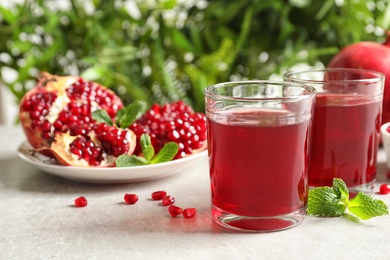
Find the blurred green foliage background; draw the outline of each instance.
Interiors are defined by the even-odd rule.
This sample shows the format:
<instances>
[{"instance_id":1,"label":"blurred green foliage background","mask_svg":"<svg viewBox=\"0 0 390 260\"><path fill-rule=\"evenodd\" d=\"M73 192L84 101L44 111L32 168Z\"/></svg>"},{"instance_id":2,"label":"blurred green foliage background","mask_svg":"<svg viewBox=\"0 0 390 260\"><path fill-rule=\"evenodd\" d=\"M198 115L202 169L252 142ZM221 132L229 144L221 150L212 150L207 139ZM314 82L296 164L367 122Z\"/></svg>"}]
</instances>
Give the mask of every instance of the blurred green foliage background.
<instances>
[{"instance_id":1,"label":"blurred green foliage background","mask_svg":"<svg viewBox=\"0 0 390 260\"><path fill-rule=\"evenodd\" d=\"M161 103L182 99L199 111L204 110L203 89L208 85L219 82L244 79L276 79L289 68L300 66L323 66L345 45L364 40L382 42L389 27L390 14L388 0L369 1L361 0L231 0L159 0L23 0L10 6L0 5L0 75L2 83L10 89L17 103L27 90L33 86L40 70L59 75L79 75L107 86L120 95L125 104L138 100Z\"/></svg>"}]
</instances>

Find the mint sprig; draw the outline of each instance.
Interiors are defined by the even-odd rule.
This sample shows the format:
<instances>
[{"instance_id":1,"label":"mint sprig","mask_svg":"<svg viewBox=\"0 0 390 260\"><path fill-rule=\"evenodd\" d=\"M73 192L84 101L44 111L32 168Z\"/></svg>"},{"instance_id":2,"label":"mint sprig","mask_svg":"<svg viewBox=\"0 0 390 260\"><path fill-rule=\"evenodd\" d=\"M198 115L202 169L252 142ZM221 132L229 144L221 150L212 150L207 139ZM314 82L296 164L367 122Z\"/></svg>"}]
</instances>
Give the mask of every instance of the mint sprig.
<instances>
[{"instance_id":1,"label":"mint sprig","mask_svg":"<svg viewBox=\"0 0 390 260\"><path fill-rule=\"evenodd\" d=\"M327 217L336 217L344 215L346 210L363 220L369 219L373 217L389 214L387 205L382 201L374 198L364 193L360 192L353 198L349 200L349 192L347 187L343 180L335 177L332 184L332 187L321 187L310 190L308 196L308 215L311 215Z\"/></svg>"},{"instance_id":2,"label":"mint sprig","mask_svg":"<svg viewBox=\"0 0 390 260\"><path fill-rule=\"evenodd\" d=\"M132 155L131 156L124 154L119 156L116 161L116 167L126 167L153 164L161 163L170 161L174 158L177 153L179 149L178 143L173 142L169 142L164 144L160 151L156 155L153 145L152 147L150 136L147 134L143 134L140 139L142 153L144 157L140 156Z\"/></svg>"},{"instance_id":3,"label":"mint sprig","mask_svg":"<svg viewBox=\"0 0 390 260\"><path fill-rule=\"evenodd\" d=\"M92 113L92 118L96 121L101 123L102 122L111 125L115 124L117 126L123 129L127 128L128 127L136 120L142 116L146 111L147 107L145 102L140 101L136 101L122 108L118 111L114 120L114 122L108 114L106 110L102 109L97 110Z\"/></svg>"}]
</instances>

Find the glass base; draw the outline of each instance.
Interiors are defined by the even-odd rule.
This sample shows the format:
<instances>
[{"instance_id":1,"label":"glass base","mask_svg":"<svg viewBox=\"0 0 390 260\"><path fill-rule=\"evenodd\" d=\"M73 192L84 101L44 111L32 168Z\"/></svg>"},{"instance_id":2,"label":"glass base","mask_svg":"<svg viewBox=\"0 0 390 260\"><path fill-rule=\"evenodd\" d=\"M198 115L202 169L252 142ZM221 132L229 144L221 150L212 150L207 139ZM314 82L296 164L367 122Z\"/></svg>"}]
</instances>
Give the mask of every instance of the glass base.
<instances>
[{"instance_id":1,"label":"glass base","mask_svg":"<svg viewBox=\"0 0 390 260\"><path fill-rule=\"evenodd\" d=\"M371 182L355 186L351 186L347 187L349 191L350 195L350 196L354 197L353 196L357 195L357 193L362 192L368 194L372 194L374 191L374 186L375 180L371 181ZM318 187L314 186L309 186L309 189L319 188ZM331 186L330 184L329 186Z\"/></svg>"},{"instance_id":2,"label":"glass base","mask_svg":"<svg viewBox=\"0 0 390 260\"><path fill-rule=\"evenodd\" d=\"M355 186L352 186L348 187L348 189L351 195L355 195L360 192L366 193L369 194L373 193L374 189L374 181L371 182Z\"/></svg>"},{"instance_id":3,"label":"glass base","mask_svg":"<svg viewBox=\"0 0 390 260\"><path fill-rule=\"evenodd\" d=\"M291 228L296 226L300 224L304 219L306 215L306 208L303 208L295 212L288 214L276 216L268 217L255 217L241 216L229 213L222 210L212 205L212 215L215 222L224 227L234 230L238 231L251 232L270 232L279 231Z\"/></svg>"}]
</instances>

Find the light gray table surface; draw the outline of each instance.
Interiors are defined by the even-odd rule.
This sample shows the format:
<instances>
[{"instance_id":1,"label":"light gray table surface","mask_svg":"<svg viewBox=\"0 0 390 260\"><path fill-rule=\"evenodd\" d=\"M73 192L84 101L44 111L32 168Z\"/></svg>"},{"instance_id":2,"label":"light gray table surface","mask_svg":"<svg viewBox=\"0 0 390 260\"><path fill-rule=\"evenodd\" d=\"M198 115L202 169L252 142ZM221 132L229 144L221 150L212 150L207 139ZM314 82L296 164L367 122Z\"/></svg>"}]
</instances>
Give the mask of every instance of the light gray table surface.
<instances>
[{"instance_id":1,"label":"light gray table surface","mask_svg":"<svg viewBox=\"0 0 390 260\"><path fill-rule=\"evenodd\" d=\"M213 222L210 213L210 199L207 158L203 161L178 174L172 176L139 183L115 184L95 184L70 181L41 171L18 157L17 148L25 138L19 127L0 127L0 259L390 259L390 215L375 218L365 221L354 222L344 217L334 218L321 218L308 216L300 226L291 229L270 233L238 233L222 228ZM149 199L151 192L163 189L176 198L176 204L186 207L196 207L198 212L193 219L171 218L166 208ZM377 181L375 191L379 189L380 183L389 182L386 176L387 169L384 152L379 150ZM124 193L137 193L140 199L136 205L126 205L123 201ZM74 198L84 195L90 204L84 208L72 207ZM380 198L390 205L390 195L373 194L375 198Z\"/></svg>"}]
</instances>

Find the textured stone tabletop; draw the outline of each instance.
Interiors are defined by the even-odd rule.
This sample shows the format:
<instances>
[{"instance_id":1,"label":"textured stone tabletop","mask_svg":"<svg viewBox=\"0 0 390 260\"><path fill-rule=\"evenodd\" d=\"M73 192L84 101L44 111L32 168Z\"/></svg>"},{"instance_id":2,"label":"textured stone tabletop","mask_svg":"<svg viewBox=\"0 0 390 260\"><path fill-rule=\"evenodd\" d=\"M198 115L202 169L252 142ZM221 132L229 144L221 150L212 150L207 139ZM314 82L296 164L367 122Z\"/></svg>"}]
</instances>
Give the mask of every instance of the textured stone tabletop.
<instances>
[{"instance_id":1,"label":"textured stone tabletop","mask_svg":"<svg viewBox=\"0 0 390 260\"><path fill-rule=\"evenodd\" d=\"M40 171L18 157L17 148L25 138L20 128L0 127L0 259L317 259L390 259L390 215L379 217L366 221L354 222L344 217L334 218L307 217L299 227L272 233L237 233L223 228L213 223L210 212L210 198L207 159L180 173L169 177L139 183L117 184L92 184L71 181ZM163 189L175 197L177 205L197 208L198 214L193 219L171 218L166 208L150 199L150 194L154 191ZM379 190L379 184L389 181L386 176L387 169L383 151L379 151L378 173L375 191ZM140 197L136 205L128 205L123 202L124 193L136 193ZM83 208L72 207L74 198L82 195L88 199L88 206ZM373 194L375 198L380 198L390 205L390 195Z\"/></svg>"}]
</instances>

